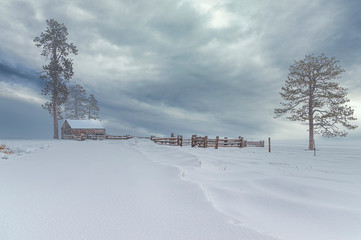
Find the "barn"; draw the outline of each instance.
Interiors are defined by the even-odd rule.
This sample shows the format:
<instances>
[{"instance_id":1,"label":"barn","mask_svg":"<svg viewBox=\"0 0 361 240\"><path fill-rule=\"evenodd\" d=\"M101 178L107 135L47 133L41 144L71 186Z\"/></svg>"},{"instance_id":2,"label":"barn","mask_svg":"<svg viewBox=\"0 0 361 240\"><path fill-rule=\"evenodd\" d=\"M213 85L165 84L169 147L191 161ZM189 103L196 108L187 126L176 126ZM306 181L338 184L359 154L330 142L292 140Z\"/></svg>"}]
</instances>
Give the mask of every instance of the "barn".
<instances>
[{"instance_id":1,"label":"barn","mask_svg":"<svg viewBox=\"0 0 361 240\"><path fill-rule=\"evenodd\" d=\"M93 139L105 139L106 135L106 132L100 120L91 119L89 120L65 120L61 128L61 138L64 139L74 139L78 140Z\"/></svg>"}]
</instances>

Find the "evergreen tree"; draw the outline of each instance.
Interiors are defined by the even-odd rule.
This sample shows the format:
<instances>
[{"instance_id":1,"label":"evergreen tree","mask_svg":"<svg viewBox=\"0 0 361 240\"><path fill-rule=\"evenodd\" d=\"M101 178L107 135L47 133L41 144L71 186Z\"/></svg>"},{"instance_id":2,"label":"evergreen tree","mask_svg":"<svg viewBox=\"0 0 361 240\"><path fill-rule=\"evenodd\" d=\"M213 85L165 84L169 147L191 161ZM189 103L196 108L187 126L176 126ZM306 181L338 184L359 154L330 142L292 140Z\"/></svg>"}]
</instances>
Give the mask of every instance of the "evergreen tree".
<instances>
[{"instance_id":1,"label":"evergreen tree","mask_svg":"<svg viewBox=\"0 0 361 240\"><path fill-rule=\"evenodd\" d=\"M60 109L61 105L65 103L68 93L66 82L69 82L74 74L73 69L73 60L67 56L71 53L77 55L78 52L75 45L67 43L67 36L68 34L67 29L64 24L59 24L55 19L51 19L46 21L47 27L45 31L40 34L40 37L35 37L34 41L36 47L42 47L42 51L41 55L45 57L50 62L46 65L42 66L43 71L41 72L40 77L45 83L45 87L42 91L42 95L50 95L50 100L42 106L45 109L53 116L54 128L54 139L59 139L58 130L58 120L61 119L61 113Z\"/></svg>"},{"instance_id":2,"label":"evergreen tree","mask_svg":"<svg viewBox=\"0 0 361 240\"><path fill-rule=\"evenodd\" d=\"M88 100L88 119L99 119L98 113L99 111L98 102L93 94L90 94L90 96Z\"/></svg>"},{"instance_id":3,"label":"evergreen tree","mask_svg":"<svg viewBox=\"0 0 361 240\"><path fill-rule=\"evenodd\" d=\"M88 100L86 95L86 91L81 85L77 84L69 87L69 93L67 101L66 101L64 110L66 118L76 120L85 119L87 118Z\"/></svg>"},{"instance_id":4,"label":"evergreen tree","mask_svg":"<svg viewBox=\"0 0 361 240\"><path fill-rule=\"evenodd\" d=\"M319 56L308 55L302 60L296 61L290 66L288 78L280 94L285 102L281 102L282 108L275 109L275 119L287 113L291 114L286 118L292 121L298 121L304 124L308 125L309 137L309 149L314 151L314 134L321 134L326 137L347 136L345 129L351 130L356 128L356 125L351 125L349 121L356 120L353 116L354 109L344 104L350 101L347 97L347 89L343 88L337 83L331 80L342 78L339 76L345 70L336 64L340 62L334 58L329 58L323 54Z\"/></svg>"}]
</instances>

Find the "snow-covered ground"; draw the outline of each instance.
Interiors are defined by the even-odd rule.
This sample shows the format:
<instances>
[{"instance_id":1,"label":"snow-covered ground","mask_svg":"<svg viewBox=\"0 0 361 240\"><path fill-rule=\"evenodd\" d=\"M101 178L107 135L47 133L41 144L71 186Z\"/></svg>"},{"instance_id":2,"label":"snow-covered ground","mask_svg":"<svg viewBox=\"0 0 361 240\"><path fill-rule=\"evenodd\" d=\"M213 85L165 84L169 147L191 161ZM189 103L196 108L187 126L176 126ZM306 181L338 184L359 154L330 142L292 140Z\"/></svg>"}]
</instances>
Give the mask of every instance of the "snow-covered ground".
<instances>
[{"instance_id":1,"label":"snow-covered ground","mask_svg":"<svg viewBox=\"0 0 361 240\"><path fill-rule=\"evenodd\" d=\"M265 149L254 148L240 149L206 149L183 147L159 146L147 140L133 139L126 141L11 141L1 140L0 144L5 144L16 152L7 159L0 157L0 239L13 240L84 239L158 239L236 239L265 240L269 239L292 240L357 240L361 239L361 147L356 145L344 145L320 146L316 158L311 151L304 151L302 145L292 144L274 144L271 154Z\"/></svg>"}]
</instances>

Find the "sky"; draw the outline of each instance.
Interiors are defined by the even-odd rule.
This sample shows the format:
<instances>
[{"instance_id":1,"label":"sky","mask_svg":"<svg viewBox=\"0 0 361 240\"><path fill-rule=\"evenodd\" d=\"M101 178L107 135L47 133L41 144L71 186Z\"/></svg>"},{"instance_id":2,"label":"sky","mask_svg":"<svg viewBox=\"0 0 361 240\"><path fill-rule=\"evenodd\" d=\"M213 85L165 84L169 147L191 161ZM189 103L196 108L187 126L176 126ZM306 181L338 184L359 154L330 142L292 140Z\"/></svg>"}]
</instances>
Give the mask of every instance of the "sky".
<instances>
[{"instance_id":1,"label":"sky","mask_svg":"<svg viewBox=\"0 0 361 240\"><path fill-rule=\"evenodd\" d=\"M29 0L25 1L1 0L0 5L0 138L53 138L52 117L41 106L49 98L40 94L44 85L37 74L46 60L41 54L41 49L34 45L33 39L46 29L46 20L52 18L68 27L68 41L75 44L79 52L77 56L72 55L75 74L71 82L80 84L99 101L100 117L109 135L168 136L172 133L187 136L194 134L200 135L237 137L242 135L248 139L265 139L269 136L278 139L294 139L303 140L308 138L307 126L284 119L274 119L274 109L280 107L281 98L279 93L287 78L290 65L310 54L319 55L324 52L328 57L335 57L345 70L338 82L349 91L349 104L355 111L354 116L359 119L351 123L361 126L361 2L357 0L308 0L300 1L234 0L161 1L145 0L61 1ZM361 139L361 127L349 133L349 139Z\"/></svg>"}]
</instances>

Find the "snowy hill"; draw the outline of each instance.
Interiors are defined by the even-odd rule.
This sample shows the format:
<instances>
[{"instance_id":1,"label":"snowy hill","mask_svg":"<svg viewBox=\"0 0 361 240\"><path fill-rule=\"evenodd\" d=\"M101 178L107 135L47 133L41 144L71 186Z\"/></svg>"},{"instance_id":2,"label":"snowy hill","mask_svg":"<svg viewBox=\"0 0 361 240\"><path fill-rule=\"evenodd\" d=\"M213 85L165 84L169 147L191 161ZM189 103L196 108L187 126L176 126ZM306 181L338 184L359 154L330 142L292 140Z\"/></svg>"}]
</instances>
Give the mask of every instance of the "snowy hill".
<instances>
[{"instance_id":1,"label":"snowy hill","mask_svg":"<svg viewBox=\"0 0 361 240\"><path fill-rule=\"evenodd\" d=\"M267 239L294 240L338 239L361 240L361 151L358 146L340 147L321 147L316 157L298 145L275 145L272 154L260 148L236 149L206 149L183 147L160 146L146 140L133 139L126 141L0 141L16 152L7 159L0 158L0 239L15 240L35 239L39 240L58 239L188 239L238 239L261 240Z\"/></svg>"}]
</instances>

